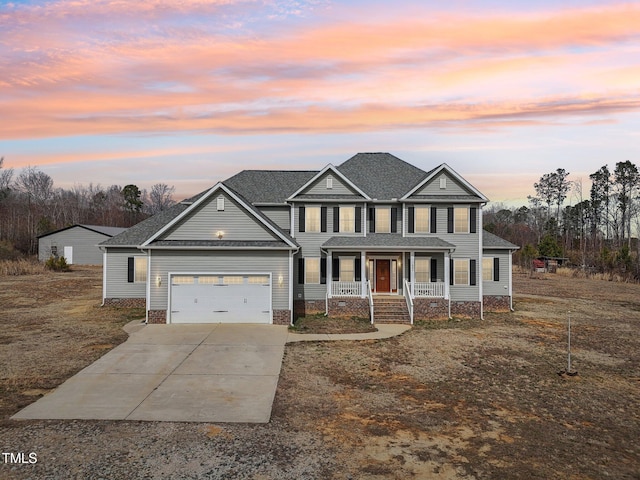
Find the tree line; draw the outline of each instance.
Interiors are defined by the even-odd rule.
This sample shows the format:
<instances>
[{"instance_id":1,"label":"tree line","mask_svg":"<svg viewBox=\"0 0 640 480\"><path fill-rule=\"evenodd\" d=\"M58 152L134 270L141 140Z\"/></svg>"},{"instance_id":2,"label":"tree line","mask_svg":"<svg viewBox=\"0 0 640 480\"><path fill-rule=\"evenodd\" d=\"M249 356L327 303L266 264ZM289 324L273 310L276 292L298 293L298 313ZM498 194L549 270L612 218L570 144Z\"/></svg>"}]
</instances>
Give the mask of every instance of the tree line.
<instances>
[{"instance_id":1,"label":"tree line","mask_svg":"<svg viewBox=\"0 0 640 480\"><path fill-rule=\"evenodd\" d=\"M150 216L175 204L172 197L176 189L163 183L154 184L150 191L140 189L134 184L123 186L113 185L106 187L99 185L74 185L71 189L56 188L51 177L36 167L27 167L16 173L13 168L4 168L4 158L0 158L0 241L8 251L15 249L25 254L36 254L38 249L37 236L76 224L129 227Z\"/></svg>"},{"instance_id":2,"label":"tree line","mask_svg":"<svg viewBox=\"0 0 640 480\"><path fill-rule=\"evenodd\" d=\"M612 172L606 164L590 175L591 185L589 192L584 192L581 180L569 181L569 173L561 168L541 176L534 186L536 195L528 197L529 206L506 208L500 205L491 206L485 210L484 225L487 230L520 246L521 250L515 256L522 266L529 265L532 259L541 256L562 258L568 263L591 271L603 273L617 273L629 278L640 279L640 245L636 237L640 231L640 174L637 166L629 160L617 163Z\"/></svg>"}]
</instances>

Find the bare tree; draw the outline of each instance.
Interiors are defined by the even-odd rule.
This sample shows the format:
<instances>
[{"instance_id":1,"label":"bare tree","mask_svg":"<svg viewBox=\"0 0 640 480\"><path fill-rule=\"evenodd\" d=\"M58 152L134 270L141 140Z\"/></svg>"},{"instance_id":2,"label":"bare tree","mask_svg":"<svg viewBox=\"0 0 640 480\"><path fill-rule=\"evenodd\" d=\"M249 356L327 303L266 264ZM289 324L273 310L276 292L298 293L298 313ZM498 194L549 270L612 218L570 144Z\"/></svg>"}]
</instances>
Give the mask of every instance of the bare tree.
<instances>
[{"instance_id":1,"label":"bare tree","mask_svg":"<svg viewBox=\"0 0 640 480\"><path fill-rule=\"evenodd\" d=\"M176 203L173 199L173 195L175 191L175 187L162 183L157 183L152 186L149 196L148 213L152 214L152 215L167 209Z\"/></svg>"}]
</instances>

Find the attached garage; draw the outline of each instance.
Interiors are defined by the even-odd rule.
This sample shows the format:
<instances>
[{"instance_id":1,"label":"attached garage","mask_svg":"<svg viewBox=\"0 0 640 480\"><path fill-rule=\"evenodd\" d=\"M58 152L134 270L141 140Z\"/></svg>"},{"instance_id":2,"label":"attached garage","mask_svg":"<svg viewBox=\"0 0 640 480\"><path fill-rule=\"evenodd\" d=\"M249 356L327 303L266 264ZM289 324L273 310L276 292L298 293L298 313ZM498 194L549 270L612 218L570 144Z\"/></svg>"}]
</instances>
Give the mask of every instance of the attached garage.
<instances>
[{"instance_id":1,"label":"attached garage","mask_svg":"<svg viewBox=\"0 0 640 480\"><path fill-rule=\"evenodd\" d=\"M169 323L257 323L268 324L272 323L272 278L271 273L199 273L195 274L181 273L170 273L169 278Z\"/></svg>"}]
</instances>

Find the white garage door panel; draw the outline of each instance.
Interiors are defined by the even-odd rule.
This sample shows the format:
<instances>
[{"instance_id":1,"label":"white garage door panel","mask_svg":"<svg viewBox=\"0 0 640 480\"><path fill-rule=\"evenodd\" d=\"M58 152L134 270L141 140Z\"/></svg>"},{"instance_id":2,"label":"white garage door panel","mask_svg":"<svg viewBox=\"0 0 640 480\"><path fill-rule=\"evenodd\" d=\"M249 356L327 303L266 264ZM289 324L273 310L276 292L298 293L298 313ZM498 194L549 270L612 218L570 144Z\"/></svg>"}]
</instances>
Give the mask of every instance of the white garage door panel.
<instances>
[{"instance_id":1,"label":"white garage door panel","mask_svg":"<svg viewBox=\"0 0 640 480\"><path fill-rule=\"evenodd\" d=\"M271 288L268 275L229 275L225 276L213 274L211 275L180 275L173 278L171 283L171 323L271 323Z\"/></svg>"}]
</instances>

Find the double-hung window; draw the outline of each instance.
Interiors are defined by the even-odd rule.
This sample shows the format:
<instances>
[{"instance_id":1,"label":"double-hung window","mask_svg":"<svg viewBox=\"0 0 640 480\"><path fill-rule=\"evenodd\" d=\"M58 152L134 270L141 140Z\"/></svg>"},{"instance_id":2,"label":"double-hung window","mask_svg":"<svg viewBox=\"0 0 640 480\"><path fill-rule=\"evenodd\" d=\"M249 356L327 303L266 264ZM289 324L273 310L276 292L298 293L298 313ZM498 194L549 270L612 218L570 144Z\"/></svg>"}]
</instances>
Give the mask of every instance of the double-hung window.
<instances>
[{"instance_id":1,"label":"double-hung window","mask_svg":"<svg viewBox=\"0 0 640 480\"><path fill-rule=\"evenodd\" d=\"M469 209L466 207L454 207L454 233L469 233Z\"/></svg>"},{"instance_id":2,"label":"double-hung window","mask_svg":"<svg viewBox=\"0 0 640 480\"><path fill-rule=\"evenodd\" d=\"M134 257L128 257L128 279L127 279L129 283L143 283L147 281L147 256L136 256Z\"/></svg>"},{"instance_id":3,"label":"double-hung window","mask_svg":"<svg viewBox=\"0 0 640 480\"><path fill-rule=\"evenodd\" d=\"M425 283L430 281L430 258L415 258L414 264L415 272L415 282L420 282Z\"/></svg>"},{"instance_id":4,"label":"double-hung window","mask_svg":"<svg viewBox=\"0 0 640 480\"><path fill-rule=\"evenodd\" d=\"M494 266L494 257L482 257L482 276L483 281L494 281L494 274L493 270Z\"/></svg>"},{"instance_id":5,"label":"double-hung window","mask_svg":"<svg viewBox=\"0 0 640 480\"><path fill-rule=\"evenodd\" d=\"M469 285L469 259L454 259L453 263L454 271L454 285Z\"/></svg>"},{"instance_id":6,"label":"double-hung window","mask_svg":"<svg viewBox=\"0 0 640 480\"><path fill-rule=\"evenodd\" d=\"M339 273L340 281L345 282L351 282L355 281L355 262L353 257L341 257L339 265L340 270Z\"/></svg>"},{"instance_id":7,"label":"double-hung window","mask_svg":"<svg viewBox=\"0 0 640 480\"><path fill-rule=\"evenodd\" d=\"M391 207L375 207L375 229L376 233L391 233Z\"/></svg>"},{"instance_id":8,"label":"double-hung window","mask_svg":"<svg viewBox=\"0 0 640 480\"><path fill-rule=\"evenodd\" d=\"M305 274L304 278L306 284L320 284L320 258L314 257L310 257L305 259Z\"/></svg>"},{"instance_id":9,"label":"double-hung window","mask_svg":"<svg viewBox=\"0 0 640 480\"><path fill-rule=\"evenodd\" d=\"M305 212L305 232L320 232L321 226L321 207L317 207L306 207Z\"/></svg>"},{"instance_id":10,"label":"double-hung window","mask_svg":"<svg viewBox=\"0 0 640 480\"><path fill-rule=\"evenodd\" d=\"M429 233L429 215L430 207L415 207L415 233Z\"/></svg>"},{"instance_id":11,"label":"double-hung window","mask_svg":"<svg viewBox=\"0 0 640 480\"><path fill-rule=\"evenodd\" d=\"M355 206L340 206L339 209L339 218L340 222L339 227L339 231L343 233L353 233L355 230Z\"/></svg>"}]
</instances>

